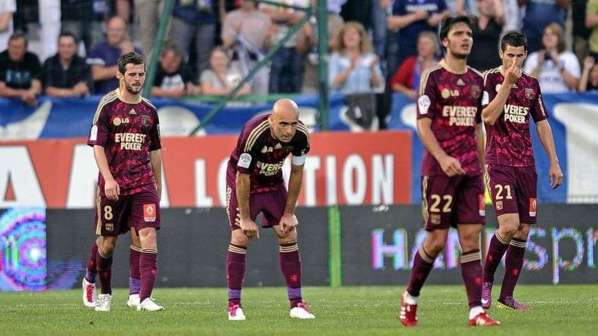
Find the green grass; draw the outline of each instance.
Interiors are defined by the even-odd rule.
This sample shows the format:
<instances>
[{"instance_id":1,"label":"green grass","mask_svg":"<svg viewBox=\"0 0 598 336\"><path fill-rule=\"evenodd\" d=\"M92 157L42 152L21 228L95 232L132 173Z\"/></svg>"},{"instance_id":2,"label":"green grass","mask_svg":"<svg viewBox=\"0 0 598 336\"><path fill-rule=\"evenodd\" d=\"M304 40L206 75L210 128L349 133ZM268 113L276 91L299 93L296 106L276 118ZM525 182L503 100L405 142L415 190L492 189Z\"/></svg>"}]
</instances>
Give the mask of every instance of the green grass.
<instances>
[{"instance_id":1,"label":"green grass","mask_svg":"<svg viewBox=\"0 0 598 336\"><path fill-rule=\"evenodd\" d=\"M166 307L166 311L155 313L139 313L126 307L127 291L115 290L111 313L97 313L82 307L79 290L38 293L0 293L0 335L180 335L344 335L386 335L409 334L442 335L472 334L497 335L584 335L595 334L598 327L598 285L522 286L517 289L518 298L532 306L530 311L522 313L499 309L495 304L490 312L493 317L502 320L503 326L490 328L472 328L466 326L467 310L463 286L429 286L424 288L419 309L419 327L404 330L397 319L400 287L348 287L337 289L310 287L304 289L304 296L310 303L312 310L317 316L317 320L301 321L289 319L285 288L249 288L244 290L244 307L248 321L227 321L225 311L226 289L157 289L154 294L158 302Z\"/></svg>"}]
</instances>

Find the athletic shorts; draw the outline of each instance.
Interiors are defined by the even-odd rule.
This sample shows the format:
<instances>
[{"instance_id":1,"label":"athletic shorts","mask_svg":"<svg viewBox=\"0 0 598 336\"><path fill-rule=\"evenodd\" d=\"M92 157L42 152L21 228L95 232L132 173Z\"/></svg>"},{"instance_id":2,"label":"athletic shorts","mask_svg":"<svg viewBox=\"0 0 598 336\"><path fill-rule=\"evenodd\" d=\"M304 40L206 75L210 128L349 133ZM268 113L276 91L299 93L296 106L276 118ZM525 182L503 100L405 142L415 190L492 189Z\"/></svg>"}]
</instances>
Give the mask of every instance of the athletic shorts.
<instances>
[{"instance_id":1,"label":"athletic shorts","mask_svg":"<svg viewBox=\"0 0 598 336\"><path fill-rule=\"evenodd\" d=\"M258 215L262 212L263 218L262 227L267 228L278 225L283 214L287 198L287 191L284 186L281 185L277 190L251 194L250 195L249 205L250 207L250 218L255 221ZM226 207L229 223L231 230L240 229L240 214L236 194L236 189L228 184L226 192Z\"/></svg>"},{"instance_id":2,"label":"athletic shorts","mask_svg":"<svg viewBox=\"0 0 598 336\"><path fill-rule=\"evenodd\" d=\"M116 236L127 233L132 226L138 232L142 229L147 227L160 228L160 222L159 199L156 192L143 191L132 195L120 196L118 200L114 201L98 194L96 198L96 234L103 236Z\"/></svg>"},{"instance_id":3,"label":"athletic shorts","mask_svg":"<svg viewBox=\"0 0 598 336\"><path fill-rule=\"evenodd\" d=\"M487 187L491 194L493 203L497 216L516 213L519 215L520 223L531 224L536 224L537 192L537 175L534 167L515 167L500 165L486 165L487 172L486 177Z\"/></svg>"},{"instance_id":4,"label":"athletic shorts","mask_svg":"<svg viewBox=\"0 0 598 336\"><path fill-rule=\"evenodd\" d=\"M456 227L460 224L485 224L485 210L483 184L482 179L480 175L464 175L449 177L445 175L422 176L422 213L426 230L431 231L438 229L447 229L451 227Z\"/></svg>"}]
</instances>

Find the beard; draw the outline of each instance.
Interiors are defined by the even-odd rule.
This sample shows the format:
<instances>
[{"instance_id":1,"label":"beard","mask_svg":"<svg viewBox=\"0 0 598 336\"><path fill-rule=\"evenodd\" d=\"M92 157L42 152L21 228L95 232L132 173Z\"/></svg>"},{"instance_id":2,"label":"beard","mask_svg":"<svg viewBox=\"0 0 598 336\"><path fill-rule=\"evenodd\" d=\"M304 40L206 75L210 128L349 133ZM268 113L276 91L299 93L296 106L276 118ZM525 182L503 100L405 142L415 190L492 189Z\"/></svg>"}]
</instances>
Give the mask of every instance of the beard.
<instances>
[{"instance_id":1,"label":"beard","mask_svg":"<svg viewBox=\"0 0 598 336\"><path fill-rule=\"evenodd\" d=\"M125 83L125 89L131 94L136 95L140 93L142 91L143 87L141 84L139 87L140 88L136 88L131 85L130 85L127 83Z\"/></svg>"}]
</instances>

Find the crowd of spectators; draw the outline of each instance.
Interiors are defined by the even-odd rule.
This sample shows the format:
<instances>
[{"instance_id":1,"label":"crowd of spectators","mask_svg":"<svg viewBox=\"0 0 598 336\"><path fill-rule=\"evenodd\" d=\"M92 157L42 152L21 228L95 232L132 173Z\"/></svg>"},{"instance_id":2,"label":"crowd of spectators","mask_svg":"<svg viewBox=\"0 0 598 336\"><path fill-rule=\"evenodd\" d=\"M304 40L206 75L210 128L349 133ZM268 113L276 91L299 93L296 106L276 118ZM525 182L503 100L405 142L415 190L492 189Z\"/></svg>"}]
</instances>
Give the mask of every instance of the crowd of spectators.
<instances>
[{"instance_id":1,"label":"crowd of spectators","mask_svg":"<svg viewBox=\"0 0 598 336\"><path fill-rule=\"evenodd\" d=\"M441 21L449 15L469 15L474 17L474 46L468 64L481 71L500 65L497 49L500 36L508 30L520 30L527 35L530 53L523 69L538 78L545 93L596 90L598 81L598 0L328 0L329 62L329 82L331 89L346 94L396 92L415 98L420 76L424 70L436 64L442 52L435 34ZM116 87L116 61L121 54L135 50L149 57L158 43L154 41L165 0L0 0L0 78L0 96L19 99L28 104L35 104L38 96L73 97L104 94ZM176 0L161 52L151 92L152 96L175 98L202 95L227 95L256 64L263 60L269 49L281 42L285 35L306 14L297 8L316 4L317 0L274 0L296 8L281 7L248 0ZM315 71L317 67L317 23L314 16L293 36L285 41L269 63L255 74L254 79L240 89L239 94L267 94L312 92L317 86Z\"/></svg>"}]
</instances>

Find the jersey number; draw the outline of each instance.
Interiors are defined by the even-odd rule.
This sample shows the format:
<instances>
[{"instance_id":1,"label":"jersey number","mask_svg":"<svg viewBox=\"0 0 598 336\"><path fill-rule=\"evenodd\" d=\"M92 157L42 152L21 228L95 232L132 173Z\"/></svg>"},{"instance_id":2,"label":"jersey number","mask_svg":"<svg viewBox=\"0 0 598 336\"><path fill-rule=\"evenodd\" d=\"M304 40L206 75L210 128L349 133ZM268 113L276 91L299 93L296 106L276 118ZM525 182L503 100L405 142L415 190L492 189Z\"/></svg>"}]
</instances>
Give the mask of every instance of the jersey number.
<instances>
[{"instance_id":1,"label":"jersey number","mask_svg":"<svg viewBox=\"0 0 598 336\"><path fill-rule=\"evenodd\" d=\"M503 191L505 191L506 189L506 199L512 199L511 188L511 186L509 185L503 185L497 184L496 186L495 184L496 194L496 200L501 200L505 197L503 197Z\"/></svg>"},{"instance_id":2,"label":"jersey number","mask_svg":"<svg viewBox=\"0 0 598 336\"><path fill-rule=\"evenodd\" d=\"M108 205L107 205L105 206L104 207L104 219L108 221L109 221L113 219L113 215L112 206Z\"/></svg>"},{"instance_id":3,"label":"jersey number","mask_svg":"<svg viewBox=\"0 0 598 336\"><path fill-rule=\"evenodd\" d=\"M441 196L437 194L432 194L431 197L431 201L430 212L441 212L439 207L442 201L444 201L444 205L442 208L442 212L446 213L450 213L452 208L453 197L450 195L445 195Z\"/></svg>"}]
</instances>

